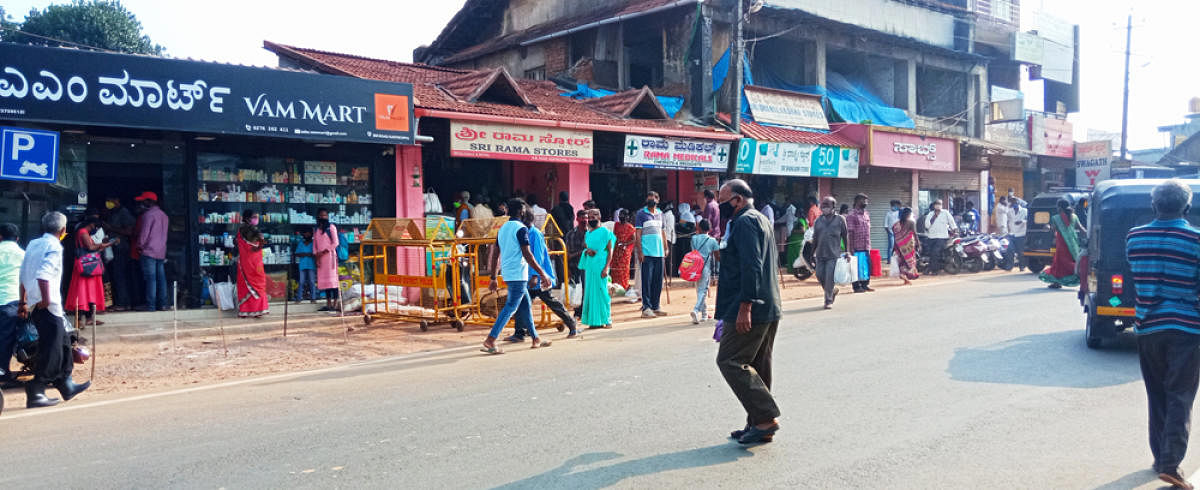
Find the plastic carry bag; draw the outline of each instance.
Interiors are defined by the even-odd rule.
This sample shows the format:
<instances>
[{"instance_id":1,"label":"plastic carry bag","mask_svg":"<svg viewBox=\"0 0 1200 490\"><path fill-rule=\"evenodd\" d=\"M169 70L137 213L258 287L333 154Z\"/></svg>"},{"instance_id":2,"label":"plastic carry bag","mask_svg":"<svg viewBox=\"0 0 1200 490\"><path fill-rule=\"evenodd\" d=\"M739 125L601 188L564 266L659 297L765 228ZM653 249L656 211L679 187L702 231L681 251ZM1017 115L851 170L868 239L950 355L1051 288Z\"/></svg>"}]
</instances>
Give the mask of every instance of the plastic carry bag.
<instances>
[{"instance_id":1,"label":"plastic carry bag","mask_svg":"<svg viewBox=\"0 0 1200 490\"><path fill-rule=\"evenodd\" d=\"M231 310L236 307L235 296L235 288L233 284L229 282L221 282L212 284L211 294L214 300L214 304L222 310Z\"/></svg>"},{"instance_id":2,"label":"plastic carry bag","mask_svg":"<svg viewBox=\"0 0 1200 490\"><path fill-rule=\"evenodd\" d=\"M578 305L582 304L583 298L583 289L582 284L570 284L568 287L568 292L571 305Z\"/></svg>"},{"instance_id":3,"label":"plastic carry bag","mask_svg":"<svg viewBox=\"0 0 1200 490\"><path fill-rule=\"evenodd\" d=\"M900 276L899 262L900 258L898 257L893 257L890 262L889 271L888 276L895 278Z\"/></svg>"},{"instance_id":4,"label":"plastic carry bag","mask_svg":"<svg viewBox=\"0 0 1200 490\"><path fill-rule=\"evenodd\" d=\"M853 261L848 261L843 258L839 258L836 263L834 274L834 282L838 285L845 285L854 282L855 275L853 270L854 266Z\"/></svg>"}]
</instances>

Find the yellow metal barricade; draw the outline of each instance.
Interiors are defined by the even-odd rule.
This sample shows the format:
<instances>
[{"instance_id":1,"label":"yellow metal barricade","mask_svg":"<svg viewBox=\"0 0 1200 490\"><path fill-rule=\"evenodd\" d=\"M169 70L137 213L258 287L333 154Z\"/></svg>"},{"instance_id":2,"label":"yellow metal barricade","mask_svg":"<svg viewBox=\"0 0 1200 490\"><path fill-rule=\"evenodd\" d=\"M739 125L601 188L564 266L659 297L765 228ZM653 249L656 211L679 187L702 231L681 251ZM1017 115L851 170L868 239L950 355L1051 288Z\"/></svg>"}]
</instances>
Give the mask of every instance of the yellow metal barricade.
<instances>
[{"instance_id":1,"label":"yellow metal barricade","mask_svg":"<svg viewBox=\"0 0 1200 490\"><path fill-rule=\"evenodd\" d=\"M459 236L456 242L459 252L455 259L461 258L470 272L472 289L476 292L470 296L472 301L464 303L458 311L458 316L473 325L492 326L503 304L498 301L499 293L507 286L502 277L497 279L497 294L489 292L490 276L490 252L496 247L499 229L508 221L508 216L488 219L472 219L464 221L459 230ZM545 236L545 243L556 269L555 273L558 277L559 288L553 291L556 295L561 290L564 305L569 311L572 307L567 289L568 277L567 252L563 234L551 216L547 215L536 220L534 224ZM549 309L542 305L540 314L535 321L536 328L543 329L553 327L560 331L566 329L562 321L554 316Z\"/></svg>"},{"instance_id":2,"label":"yellow metal barricade","mask_svg":"<svg viewBox=\"0 0 1200 490\"><path fill-rule=\"evenodd\" d=\"M430 217L422 219L402 218L373 218L362 243L358 260L361 272L371 271L374 281L368 285L363 281L360 288L364 321L371 324L376 318L419 323L422 332L435 324L448 324L462 332L463 328L459 287L447 287L448 278L459 278L454 239L453 219L441 217ZM425 275L400 274L401 252L407 249L421 250L425 259ZM419 305L400 305L393 301L389 286L421 289L421 301Z\"/></svg>"}]
</instances>

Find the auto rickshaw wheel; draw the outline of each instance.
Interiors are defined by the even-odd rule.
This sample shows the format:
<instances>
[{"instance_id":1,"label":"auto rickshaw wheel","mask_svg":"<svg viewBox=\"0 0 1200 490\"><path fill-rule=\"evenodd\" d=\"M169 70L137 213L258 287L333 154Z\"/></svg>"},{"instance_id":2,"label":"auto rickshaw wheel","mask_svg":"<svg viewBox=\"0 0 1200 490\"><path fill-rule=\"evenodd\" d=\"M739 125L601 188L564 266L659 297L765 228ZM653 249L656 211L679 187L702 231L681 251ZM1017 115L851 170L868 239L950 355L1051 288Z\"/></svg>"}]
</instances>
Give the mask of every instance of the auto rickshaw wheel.
<instances>
[{"instance_id":1,"label":"auto rickshaw wheel","mask_svg":"<svg viewBox=\"0 0 1200 490\"><path fill-rule=\"evenodd\" d=\"M419 324L420 331L424 332L428 331L429 325L428 321L424 320L421 320Z\"/></svg>"},{"instance_id":2,"label":"auto rickshaw wheel","mask_svg":"<svg viewBox=\"0 0 1200 490\"><path fill-rule=\"evenodd\" d=\"M1041 271L1047 266L1042 260L1038 259L1029 259L1028 262L1028 268L1031 273L1036 275L1041 273Z\"/></svg>"},{"instance_id":3,"label":"auto rickshaw wheel","mask_svg":"<svg viewBox=\"0 0 1200 490\"><path fill-rule=\"evenodd\" d=\"M1085 334L1085 344L1090 349L1099 349L1103 347L1103 338L1097 336L1093 333L1101 326L1096 323L1103 321L1094 313L1094 306L1089 306L1086 319Z\"/></svg>"}]
</instances>

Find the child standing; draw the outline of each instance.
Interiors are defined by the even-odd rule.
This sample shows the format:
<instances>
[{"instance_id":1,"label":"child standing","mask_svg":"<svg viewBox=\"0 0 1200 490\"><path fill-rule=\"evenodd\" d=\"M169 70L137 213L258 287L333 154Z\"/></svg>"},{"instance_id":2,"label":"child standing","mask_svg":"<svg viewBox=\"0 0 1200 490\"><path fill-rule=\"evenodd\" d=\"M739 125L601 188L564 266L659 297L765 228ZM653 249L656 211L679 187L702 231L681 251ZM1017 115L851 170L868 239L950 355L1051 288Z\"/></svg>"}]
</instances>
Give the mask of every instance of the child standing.
<instances>
[{"instance_id":1,"label":"child standing","mask_svg":"<svg viewBox=\"0 0 1200 490\"><path fill-rule=\"evenodd\" d=\"M315 303L316 299L316 268L313 251L313 231L311 229L302 231L302 240L296 245L294 255L298 257L299 275L299 286L296 299L298 303L303 300L306 293L306 291L310 300Z\"/></svg>"}]
</instances>

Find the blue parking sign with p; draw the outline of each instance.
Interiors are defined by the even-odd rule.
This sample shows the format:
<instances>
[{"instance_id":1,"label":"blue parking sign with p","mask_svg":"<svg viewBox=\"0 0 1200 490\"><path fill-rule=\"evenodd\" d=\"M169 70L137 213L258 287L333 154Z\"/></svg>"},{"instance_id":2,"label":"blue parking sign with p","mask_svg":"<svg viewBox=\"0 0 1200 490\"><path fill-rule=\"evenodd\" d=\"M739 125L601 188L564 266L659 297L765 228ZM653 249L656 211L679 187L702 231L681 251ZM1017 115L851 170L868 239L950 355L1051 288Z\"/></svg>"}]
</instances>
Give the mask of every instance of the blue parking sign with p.
<instances>
[{"instance_id":1,"label":"blue parking sign with p","mask_svg":"<svg viewBox=\"0 0 1200 490\"><path fill-rule=\"evenodd\" d=\"M59 135L57 132L13 127L0 127L0 179L52 183L56 181L57 173Z\"/></svg>"}]
</instances>

